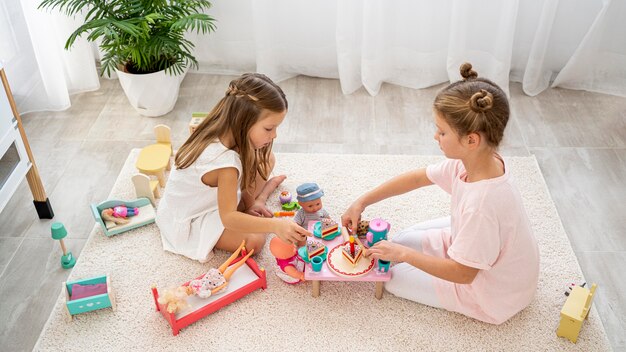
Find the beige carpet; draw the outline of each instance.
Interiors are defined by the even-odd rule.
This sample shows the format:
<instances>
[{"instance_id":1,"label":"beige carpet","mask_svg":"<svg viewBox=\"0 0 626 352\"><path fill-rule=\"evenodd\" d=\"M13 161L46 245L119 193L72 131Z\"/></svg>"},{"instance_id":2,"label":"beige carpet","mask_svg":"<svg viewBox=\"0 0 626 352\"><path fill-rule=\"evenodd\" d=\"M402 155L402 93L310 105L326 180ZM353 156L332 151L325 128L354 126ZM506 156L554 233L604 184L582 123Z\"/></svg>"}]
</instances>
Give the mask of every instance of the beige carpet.
<instances>
[{"instance_id":1,"label":"beige carpet","mask_svg":"<svg viewBox=\"0 0 626 352\"><path fill-rule=\"evenodd\" d=\"M268 290L255 292L182 330L177 337L172 336L170 327L155 309L150 290L152 283L162 287L184 282L220 264L228 255L219 251L210 263L205 265L163 251L157 227L152 225L109 238L95 227L69 279L76 279L110 273L117 295L118 310L114 313L109 309L78 315L69 323L64 320L63 300L60 296L34 350L59 351L114 351L137 350L151 351L268 350L345 351L398 350L571 351L611 350L596 309L592 309L575 345L555 335L560 310L566 298L563 294L565 282L582 281L581 272L535 159L531 157L510 157L507 161L521 191L541 252L541 271L538 292L532 305L501 326L488 325L456 314L420 305L385 293L382 300L375 300L373 283L322 282L320 298L310 297L311 284L286 285L272 273L274 260L266 247L256 260L268 270ZM337 219L352 200L364 191L401 172L437 161L441 157L279 154L276 172L289 175L282 188L293 192L300 183L314 180L325 190L324 207ZM447 215L449 211L449 197L435 186L370 207L364 214L365 218L382 217L392 222L392 233L416 222ZM134 150L130 155L111 193L112 198L125 199L134 197L130 176L134 171L134 161L138 152ZM278 209L276 192L271 199L271 207Z\"/></svg>"}]
</instances>

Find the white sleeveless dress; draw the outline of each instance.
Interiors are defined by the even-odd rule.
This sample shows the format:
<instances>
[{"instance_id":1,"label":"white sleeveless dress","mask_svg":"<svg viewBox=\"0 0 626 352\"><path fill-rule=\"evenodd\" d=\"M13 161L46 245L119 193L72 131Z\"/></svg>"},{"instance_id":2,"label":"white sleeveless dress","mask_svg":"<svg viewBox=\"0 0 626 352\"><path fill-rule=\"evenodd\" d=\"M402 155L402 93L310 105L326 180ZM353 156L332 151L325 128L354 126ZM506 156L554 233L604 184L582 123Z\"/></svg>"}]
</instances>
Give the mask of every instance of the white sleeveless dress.
<instances>
[{"instance_id":1,"label":"white sleeveless dress","mask_svg":"<svg viewBox=\"0 0 626 352\"><path fill-rule=\"evenodd\" d=\"M172 168L163 196L158 205L156 223L160 230L163 248L168 251L186 256L192 259L202 262L208 261L212 255L212 250L224 231L224 227L219 216L217 200L217 187L211 187L204 184L201 179L204 174L216 169L234 167L239 171L237 201L241 199L240 185L242 172L242 165L238 153L225 147L221 142L217 141L208 145L208 146L194 163L186 169L178 169Z\"/></svg>"}]
</instances>

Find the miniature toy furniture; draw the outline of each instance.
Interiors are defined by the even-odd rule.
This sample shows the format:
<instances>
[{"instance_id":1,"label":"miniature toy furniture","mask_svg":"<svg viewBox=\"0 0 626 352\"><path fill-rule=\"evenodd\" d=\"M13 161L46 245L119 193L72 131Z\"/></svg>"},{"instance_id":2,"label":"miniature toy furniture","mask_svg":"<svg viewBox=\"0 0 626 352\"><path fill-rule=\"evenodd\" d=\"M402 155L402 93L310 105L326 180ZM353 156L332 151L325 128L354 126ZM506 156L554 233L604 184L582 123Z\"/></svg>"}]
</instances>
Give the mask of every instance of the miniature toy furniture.
<instances>
[{"instance_id":1,"label":"miniature toy furniture","mask_svg":"<svg viewBox=\"0 0 626 352\"><path fill-rule=\"evenodd\" d=\"M165 171L171 169L170 157L173 153L170 134L170 128L165 125L156 125L154 129L157 143L142 148L136 162L136 168L142 173L148 175L154 175L158 179L160 187L165 187Z\"/></svg>"},{"instance_id":2,"label":"miniature toy furniture","mask_svg":"<svg viewBox=\"0 0 626 352\"><path fill-rule=\"evenodd\" d=\"M588 316L597 285L594 283L590 289L585 288L580 286L574 287L572 291L569 295L561 311L559 325L556 332L557 336L568 338L571 342L576 343L583 322Z\"/></svg>"},{"instance_id":3,"label":"miniature toy furniture","mask_svg":"<svg viewBox=\"0 0 626 352\"><path fill-rule=\"evenodd\" d=\"M139 173L132 175L132 180L137 198L148 198L151 202L153 206L156 206L156 198L160 198L161 194L158 180L152 180L146 175Z\"/></svg>"},{"instance_id":4,"label":"miniature toy furniture","mask_svg":"<svg viewBox=\"0 0 626 352\"><path fill-rule=\"evenodd\" d=\"M0 61L0 78L2 82L0 86L0 212L4 208L21 183L22 179L26 177L32 195L35 208L40 219L51 219L55 216L46 193L23 127L21 118L18 112L2 63Z\"/></svg>"},{"instance_id":5,"label":"miniature toy furniture","mask_svg":"<svg viewBox=\"0 0 626 352\"><path fill-rule=\"evenodd\" d=\"M189 133L192 134L203 120L208 116L208 112L192 112L192 117L189 124Z\"/></svg>"},{"instance_id":6,"label":"miniature toy furniture","mask_svg":"<svg viewBox=\"0 0 626 352\"><path fill-rule=\"evenodd\" d=\"M139 198L133 201L111 200L105 201L96 205L91 203L90 207L95 221L101 226L103 231L106 236L112 236L118 234L146 225L156 222L155 221L156 214L153 206L148 198ZM139 214L128 218L130 221L126 224L117 224L103 220L101 214L104 209L112 208L118 206L125 206L129 208L139 208Z\"/></svg>"},{"instance_id":7,"label":"miniature toy furniture","mask_svg":"<svg viewBox=\"0 0 626 352\"><path fill-rule=\"evenodd\" d=\"M109 275L105 275L71 282L63 282L62 288L65 298L65 305L68 321L72 320L74 315L83 313L95 310L107 308L111 307L114 312L116 308L115 298ZM82 291L80 296L77 294Z\"/></svg>"},{"instance_id":8,"label":"miniature toy furniture","mask_svg":"<svg viewBox=\"0 0 626 352\"><path fill-rule=\"evenodd\" d=\"M61 258L61 264L64 269L68 269L73 267L76 263L76 259L71 252L68 252L66 248L63 240L67 235L67 231L62 223L58 222L54 222L51 226L51 234L52 238L59 241L63 254Z\"/></svg>"},{"instance_id":9,"label":"miniature toy furniture","mask_svg":"<svg viewBox=\"0 0 626 352\"><path fill-rule=\"evenodd\" d=\"M344 272L340 269L334 270L330 268L328 258L332 258L334 251L330 248L337 249L337 247L348 240L348 230L344 227L341 232L342 236L335 237L331 240L326 240L322 242L326 245L332 253L329 253L326 261L322 265L320 272L314 272L310 263L306 263L305 268L305 280L312 282L312 296L317 298L320 294L320 285L321 281L358 281L375 282L375 297L381 300L383 292L383 283L391 279L391 274L389 271L385 272L379 272L374 266L373 260L369 258L360 259L366 267L362 268L360 265L354 268L354 271L348 272L344 275L337 272ZM308 224L309 231L313 232L316 222L312 221ZM341 254L339 249L339 258L342 259Z\"/></svg>"},{"instance_id":10,"label":"miniature toy furniture","mask_svg":"<svg viewBox=\"0 0 626 352\"><path fill-rule=\"evenodd\" d=\"M219 294L211 296L207 298L200 298L195 295L188 297L187 301L190 307L175 313L169 313L165 306L158 302L159 294L155 286L152 287L152 292L157 311L159 311L171 326L173 335L177 335L180 330L202 318L239 299L249 294L258 289L267 289L266 273L264 269L259 267L253 258L248 258L245 262L246 265L241 266L230 278L229 283ZM231 266L235 265L247 255L245 248L240 251L240 256L231 262ZM191 281L182 284L187 287ZM203 275L197 278L201 279Z\"/></svg>"}]
</instances>

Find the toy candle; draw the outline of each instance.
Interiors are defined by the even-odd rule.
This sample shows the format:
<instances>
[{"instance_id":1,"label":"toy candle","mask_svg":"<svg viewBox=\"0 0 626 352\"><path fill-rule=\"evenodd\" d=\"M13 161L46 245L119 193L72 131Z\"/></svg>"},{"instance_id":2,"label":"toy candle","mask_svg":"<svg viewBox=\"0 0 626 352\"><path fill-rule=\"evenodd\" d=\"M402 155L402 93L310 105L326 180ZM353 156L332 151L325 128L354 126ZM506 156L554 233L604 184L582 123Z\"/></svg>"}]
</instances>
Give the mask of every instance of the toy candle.
<instances>
[{"instance_id":1,"label":"toy candle","mask_svg":"<svg viewBox=\"0 0 626 352\"><path fill-rule=\"evenodd\" d=\"M350 245L350 253L353 258L355 254L355 246L354 241L355 243L354 236L350 235L349 239Z\"/></svg>"}]
</instances>

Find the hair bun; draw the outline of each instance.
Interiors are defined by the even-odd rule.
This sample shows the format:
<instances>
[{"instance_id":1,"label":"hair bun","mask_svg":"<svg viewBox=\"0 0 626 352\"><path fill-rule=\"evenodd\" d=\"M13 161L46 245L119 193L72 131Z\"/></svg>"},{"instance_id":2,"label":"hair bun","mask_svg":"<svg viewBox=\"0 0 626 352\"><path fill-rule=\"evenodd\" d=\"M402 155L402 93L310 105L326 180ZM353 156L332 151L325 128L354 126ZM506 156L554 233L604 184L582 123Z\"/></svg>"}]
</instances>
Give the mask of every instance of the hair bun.
<instances>
[{"instance_id":1,"label":"hair bun","mask_svg":"<svg viewBox=\"0 0 626 352\"><path fill-rule=\"evenodd\" d=\"M493 105L493 95L486 90L482 89L478 92L473 94L470 99L469 104L471 109L475 112L483 112L491 109Z\"/></svg>"},{"instance_id":2,"label":"hair bun","mask_svg":"<svg viewBox=\"0 0 626 352\"><path fill-rule=\"evenodd\" d=\"M464 62L460 67L460 73L463 78L463 79L467 80L468 79L473 79L478 77L478 75L476 71L472 70L472 66L470 63Z\"/></svg>"}]
</instances>

